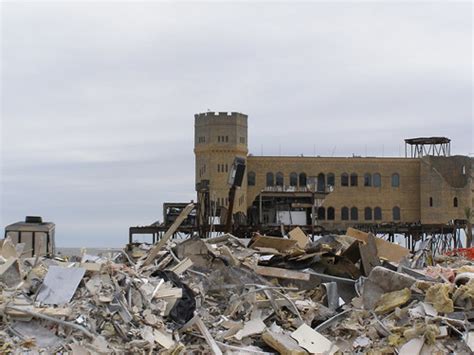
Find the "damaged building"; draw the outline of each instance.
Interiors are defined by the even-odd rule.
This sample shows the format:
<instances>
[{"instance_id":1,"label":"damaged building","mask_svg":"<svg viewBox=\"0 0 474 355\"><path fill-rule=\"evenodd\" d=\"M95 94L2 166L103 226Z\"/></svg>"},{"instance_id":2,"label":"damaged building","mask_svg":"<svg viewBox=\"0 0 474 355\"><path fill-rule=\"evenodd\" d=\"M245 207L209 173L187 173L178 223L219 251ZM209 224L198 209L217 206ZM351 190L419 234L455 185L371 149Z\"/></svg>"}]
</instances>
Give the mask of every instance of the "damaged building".
<instances>
[{"instance_id":1,"label":"damaged building","mask_svg":"<svg viewBox=\"0 0 474 355\"><path fill-rule=\"evenodd\" d=\"M443 137L405 139L405 157L326 157L286 156L256 156L248 153L248 115L236 112L206 112L195 115L195 163L196 188L202 218L213 215L222 216L229 206L229 172L236 157L243 159L246 165L245 173L241 188L237 190L233 206L234 218L247 225L287 225L317 225L327 230L344 230L351 226L393 224L443 225L465 218L465 208L473 208L474 186L472 176L474 160L467 156L451 156L450 139Z\"/></svg>"}]
</instances>

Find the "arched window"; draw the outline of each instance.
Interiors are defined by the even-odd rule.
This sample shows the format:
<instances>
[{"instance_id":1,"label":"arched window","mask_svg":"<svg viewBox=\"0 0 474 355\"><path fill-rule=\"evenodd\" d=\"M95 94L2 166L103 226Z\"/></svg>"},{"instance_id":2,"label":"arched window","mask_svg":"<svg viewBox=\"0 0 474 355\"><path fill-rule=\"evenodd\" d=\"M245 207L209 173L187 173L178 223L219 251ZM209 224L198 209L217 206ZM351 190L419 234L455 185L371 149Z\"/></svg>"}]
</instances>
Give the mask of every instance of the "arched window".
<instances>
[{"instance_id":1,"label":"arched window","mask_svg":"<svg viewBox=\"0 0 474 355\"><path fill-rule=\"evenodd\" d=\"M394 206L396 207L393 207L392 212L392 216L394 221L399 221L401 218L400 212L400 208L398 206Z\"/></svg>"},{"instance_id":2,"label":"arched window","mask_svg":"<svg viewBox=\"0 0 474 355\"><path fill-rule=\"evenodd\" d=\"M283 173L279 172L277 172L276 175L276 186L283 186L284 184L284 178Z\"/></svg>"},{"instance_id":3,"label":"arched window","mask_svg":"<svg viewBox=\"0 0 474 355\"><path fill-rule=\"evenodd\" d=\"M453 207L458 207L458 198L456 197L454 197L453 202Z\"/></svg>"},{"instance_id":4,"label":"arched window","mask_svg":"<svg viewBox=\"0 0 474 355\"><path fill-rule=\"evenodd\" d=\"M364 186L368 187L372 186L372 178L371 174L367 173L364 176Z\"/></svg>"},{"instance_id":5,"label":"arched window","mask_svg":"<svg viewBox=\"0 0 474 355\"><path fill-rule=\"evenodd\" d=\"M364 217L366 221L372 220L372 208L368 207L367 206L364 210Z\"/></svg>"},{"instance_id":6,"label":"arched window","mask_svg":"<svg viewBox=\"0 0 474 355\"><path fill-rule=\"evenodd\" d=\"M256 182L256 176L255 172L249 172L247 175L247 180L248 186L255 186Z\"/></svg>"},{"instance_id":7,"label":"arched window","mask_svg":"<svg viewBox=\"0 0 474 355\"><path fill-rule=\"evenodd\" d=\"M347 173L343 173L341 176L341 186L349 186L349 177Z\"/></svg>"},{"instance_id":8,"label":"arched window","mask_svg":"<svg viewBox=\"0 0 474 355\"><path fill-rule=\"evenodd\" d=\"M297 173L293 172L291 173L290 174L290 186L297 186L298 182L298 177Z\"/></svg>"},{"instance_id":9,"label":"arched window","mask_svg":"<svg viewBox=\"0 0 474 355\"><path fill-rule=\"evenodd\" d=\"M376 187L381 187L381 175L379 173L375 173L374 175L373 173L373 186Z\"/></svg>"},{"instance_id":10,"label":"arched window","mask_svg":"<svg viewBox=\"0 0 474 355\"><path fill-rule=\"evenodd\" d=\"M330 220L334 220L335 218L335 211L333 207L328 207L327 212L327 219Z\"/></svg>"},{"instance_id":11,"label":"arched window","mask_svg":"<svg viewBox=\"0 0 474 355\"><path fill-rule=\"evenodd\" d=\"M330 186L334 187L335 185L335 175L333 173L329 173L327 176L327 185Z\"/></svg>"},{"instance_id":12,"label":"arched window","mask_svg":"<svg viewBox=\"0 0 474 355\"><path fill-rule=\"evenodd\" d=\"M349 209L346 207L342 207L341 212L341 220L349 220Z\"/></svg>"},{"instance_id":13,"label":"arched window","mask_svg":"<svg viewBox=\"0 0 474 355\"><path fill-rule=\"evenodd\" d=\"M374 219L377 220L382 220L382 209L379 207L375 207L374 210Z\"/></svg>"},{"instance_id":14,"label":"arched window","mask_svg":"<svg viewBox=\"0 0 474 355\"><path fill-rule=\"evenodd\" d=\"M266 175L266 186L271 187L269 186L274 186L274 174L272 172L268 172Z\"/></svg>"},{"instance_id":15,"label":"arched window","mask_svg":"<svg viewBox=\"0 0 474 355\"><path fill-rule=\"evenodd\" d=\"M399 187L400 183L400 177L398 173L393 173L391 179L391 183L392 187Z\"/></svg>"},{"instance_id":16,"label":"arched window","mask_svg":"<svg viewBox=\"0 0 474 355\"><path fill-rule=\"evenodd\" d=\"M317 216L318 220L325 220L325 208L323 207L319 207L317 211Z\"/></svg>"},{"instance_id":17,"label":"arched window","mask_svg":"<svg viewBox=\"0 0 474 355\"><path fill-rule=\"evenodd\" d=\"M317 177L317 191L325 191L325 175L323 173L319 173Z\"/></svg>"},{"instance_id":18,"label":"arched window","mask_svg":"<svg viewBox=\"0 0 474 355\"><path fill-rule=\"evenodd\" d=\"M355 173L351 173L350 178L350 185L353 186L357 186L358 184L358 175Z\"/></svg>"},{"instance_id":19,"label":"arched window","mask_svg":"<svg viewBox=\"0 0 474 355\"><path fill-rule=\"evenodd\" d=\"M429 206L432 207L433 207L433 199L431 196L429 199Z\"/></svg>"},{"instance_id":20,"label":"arched window","mask_svg":"<svg viewBox=\"0 0 474 355\"><path fill-rule=\"evenodd\" d=\"M350 212L351 214L351 220L358 220L358 211L357 207L352 207Z\"/></svg>"},{"instance_id":21,"label":"arched window","mask_svg":"<svg viewBox=\"0 0 474 355\"><path fill-rule=\"evenodd\" d=\"M306 173L300 173L299 176L299 186L302 187L306 187L307 183L307 177Z\"/></svg>"}]
</instances>

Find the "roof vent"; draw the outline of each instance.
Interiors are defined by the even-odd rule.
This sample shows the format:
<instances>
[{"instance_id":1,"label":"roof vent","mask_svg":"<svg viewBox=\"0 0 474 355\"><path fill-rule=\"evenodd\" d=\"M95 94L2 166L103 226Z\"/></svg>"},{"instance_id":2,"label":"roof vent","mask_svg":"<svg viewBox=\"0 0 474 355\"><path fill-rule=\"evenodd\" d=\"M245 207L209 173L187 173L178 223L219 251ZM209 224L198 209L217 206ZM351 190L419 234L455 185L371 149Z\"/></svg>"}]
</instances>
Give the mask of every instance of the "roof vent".
<instances>
[{"instance_id":1,"label":"roof vent","mask_svg":"<svg viewBox=\"0 0 474 355\"><path fill-rule=\"evenodd\" d=\"M28 223L43 223L42 218L41 216L26 216L25 218L25 222Z\"/></svg>"}]
</instances>

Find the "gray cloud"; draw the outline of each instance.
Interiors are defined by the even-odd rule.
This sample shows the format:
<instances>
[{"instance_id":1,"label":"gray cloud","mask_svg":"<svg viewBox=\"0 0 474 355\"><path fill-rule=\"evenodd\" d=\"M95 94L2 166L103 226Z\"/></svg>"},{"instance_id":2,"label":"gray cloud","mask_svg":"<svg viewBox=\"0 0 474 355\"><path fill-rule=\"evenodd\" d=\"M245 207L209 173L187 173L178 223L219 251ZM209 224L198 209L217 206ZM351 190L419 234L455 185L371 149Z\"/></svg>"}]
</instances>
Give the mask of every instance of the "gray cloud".
<instances>
[{"instance_id":1,"label":"gray cloud","mask_svg":"<svg viewBox=\"0 0 474 355\"><path fill-rule=\"evenodd\" d=\"M257 155L263 150L264 154L347 155L399 155L404 138L425 135L445 135L453 138L453 153L473 153L472 91L472 4L468 2L302 3L95 3L7 3L2 5L2 178L0 226L15 221L27 214L40 214L58 224L58 244L63 245L121 246L126 242L128 226L148 223L161 218L161 203L167 200L188 200L194 198L193 113L207 110L238 111L249 114L250 151Z\"/></svg>"}]
</instances>

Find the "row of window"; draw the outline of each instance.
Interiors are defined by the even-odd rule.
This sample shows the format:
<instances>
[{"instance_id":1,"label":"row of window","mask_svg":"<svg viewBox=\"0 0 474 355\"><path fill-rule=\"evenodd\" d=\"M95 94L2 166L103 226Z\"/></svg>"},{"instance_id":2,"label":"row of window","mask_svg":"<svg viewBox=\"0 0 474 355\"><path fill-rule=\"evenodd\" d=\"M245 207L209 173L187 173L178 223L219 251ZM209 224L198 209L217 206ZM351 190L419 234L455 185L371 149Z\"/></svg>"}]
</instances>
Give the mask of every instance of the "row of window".
<instances>
[{"instance_id":1,"label":"row of window","mask_svg":"<svg viewBox=\"0 0 474 355\"><path fill-rule=\"evenodd\" d=\"M280 172L275 173L269 172L266 175L266 186L284 186L284 174ZM326 178L325 174L321 173L317 177L317 186L318 190L324 190L325 186L335 186L335 176L332 172L327 174L327 185L326 182ZM289 174L289 186L298 186L302 187L307 185L307 177L306 173L297 174L295 171ZM377 187L381 187L381 175L378 173L370 174L368 173L364 175L364 186L368 187L372 186ZM350 174L344 173L341 176L341 186L358 186L358 176L355 172ZM400 187L400 176L397 172L391 175L391 187ZM256 186L256 172L250 172L247 174L248 182L248 186Z\"/></svg>"},{"instance_id":2,"label":"row of window","mask_svg":"<svg viewBox=\"0 0 474 355\"><path fill-rule=\"evenodd\" d=\"M455 197L453 199L453 207L458 207L458 199L459 198ZM432 207L433 207L433 199L431 196L429 199L429 206Z\"/></svg>"},{"instance_id":3,"label":"row of window","mask_svg":"<svg viewBox=\"0 0 474 355\"><path fill-rule=\"evenodd\" d=\"M346 220L359 221L359 211L357 207L353 207L349 209L348 207L342 207L341 210L340 220ZM380 207L376 207L373 209L370 207L366 207L364 210L364 221L378 220L382 220L382 210ZM332 207L328 207L327 210L323 207L318 207L317 214L318 220L335 220L335 209ZM395 221L399 221L401 218L400 207L396 206L392 208L392 219Z\"/></svg>"},{"instance_id":4,"label":"row of window","mask_svg":"<svg viewBox=\"0 0 474 355\"><path fill-rule=\"evenodd\" d=\"M217 142L220 143L228 143L229 141L229 136L217 136ZM201 136L199 137L198 138L198 143L204 143L206 142L206 138L205 136ZM241 144L245 144L246 142L246 141L245 137L239 137L239 141Z\"/></svg>"},{"instance_id":5,"label":"row of window","mask_svg":"<svg viewBox=\"0 0 474 355\"><path fill-rule=\"evenodd\" d=\"M229 142L229 136L218 136L218 142L220 143L224 143L225 141L225 143Z\"/></svg>"},{"instance_id":6,"label":"row of window","mask_svg":"<svg viewBox=\"0 0 474 355\"><path fill-rule=\"evenodd\" d=\"M224 173L225 171L227 174L228 170L228 164L218 164L217 167L217 171L220 172Z\"/></svg>"}]
</instances>

